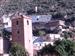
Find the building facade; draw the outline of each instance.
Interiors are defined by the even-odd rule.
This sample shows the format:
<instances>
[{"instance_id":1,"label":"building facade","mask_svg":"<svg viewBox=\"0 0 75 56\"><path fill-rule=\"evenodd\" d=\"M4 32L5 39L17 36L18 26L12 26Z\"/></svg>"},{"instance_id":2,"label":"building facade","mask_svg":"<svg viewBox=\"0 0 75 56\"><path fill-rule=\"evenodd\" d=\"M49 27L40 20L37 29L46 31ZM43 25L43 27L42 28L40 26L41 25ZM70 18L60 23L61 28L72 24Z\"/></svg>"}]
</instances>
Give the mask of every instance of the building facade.
<instances>
[{"instance_id":1,"label":"building facade","mask_svg":"<svg viewBox=\"0 0 75 56\"><path fill-rule=\"evenodd\" d=\"M28 51L29 55L29 56L33 56L33 51L32 38L32 19L30 17L22 15L16 15L18 16L14 16L12 19L12 41L17 43L21 45Z\"/></svg>"},{"instance_id":2,"label":"building facade","mask_svg":"<svg viewBox=\"0 0 75 56\"><path fill-rule=\"evenodd\" d=\"M35 22L45 22L46 23L50 21L52 16L50 15L31 15L33 24Z\"/></svg>"}]
</instances>

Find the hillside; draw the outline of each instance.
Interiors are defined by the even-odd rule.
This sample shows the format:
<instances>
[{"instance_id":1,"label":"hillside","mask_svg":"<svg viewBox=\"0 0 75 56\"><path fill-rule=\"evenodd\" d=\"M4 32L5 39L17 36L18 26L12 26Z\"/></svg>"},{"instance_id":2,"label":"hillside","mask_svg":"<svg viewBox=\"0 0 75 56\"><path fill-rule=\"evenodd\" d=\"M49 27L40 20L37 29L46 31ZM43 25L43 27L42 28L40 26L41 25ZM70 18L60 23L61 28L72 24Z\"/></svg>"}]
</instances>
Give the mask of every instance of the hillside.
<instances>
[{"instance_id":1,"label":"hillside","mask_svg":"<svg viewBox=\"0 0 75 56\"><path fill-rule=\"evenodd\" d=\"M66 13L71 14L75 13L75 0L32 0L34 1L30 0L1 0L0 4L1 4L3 8L2 8L6 13L8 11L9 12L13 10L14 11L18 10L21 11L27 11L31 9L34 9L35 6L38 6L38 11L40 11L39 15L40 14L52 14L58 12L64 14L68 14ZM30 2L27 2L28 1Z\"/></svg>"},{"instance_id":2,"label":"hillside","mask_svg":"<svg viewBox=\"0 0 75 56\"><path fill-rule=\"evenodd\" d=\"M18 11L23 13L26 14L32 15L37 14L35 15L39 14L44 15L50 15L48 14L52 15L53 20L54 19L62 20L69 19L73 19L69 21L73 21L75 17L75 0L0 0L0 16L4 15L2 14L14 13ZM37 6L38 11L37 12L36 14L35 10L35 6Z\"/></svg>"}]
</instances>

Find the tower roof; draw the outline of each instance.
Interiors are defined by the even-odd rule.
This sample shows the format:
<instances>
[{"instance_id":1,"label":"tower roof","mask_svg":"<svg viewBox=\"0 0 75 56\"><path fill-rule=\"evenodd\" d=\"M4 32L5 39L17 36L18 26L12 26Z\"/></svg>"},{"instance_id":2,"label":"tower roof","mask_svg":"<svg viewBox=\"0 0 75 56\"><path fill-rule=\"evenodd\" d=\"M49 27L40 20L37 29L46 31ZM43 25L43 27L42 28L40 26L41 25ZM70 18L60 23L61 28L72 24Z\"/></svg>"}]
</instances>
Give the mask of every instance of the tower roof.
<instances>
[{"instance_id":1,"label":"tower roof","mask_svg":"<svg viewBox=\"0 0 75 56\"><path fill-rule=\"evenodd\" d=\"M31 17L27 15L24 15L20 13L17 13L13 15L12 14L11 19L23 18L26 19L31 19Z\"/></svg>"}]
</instances>

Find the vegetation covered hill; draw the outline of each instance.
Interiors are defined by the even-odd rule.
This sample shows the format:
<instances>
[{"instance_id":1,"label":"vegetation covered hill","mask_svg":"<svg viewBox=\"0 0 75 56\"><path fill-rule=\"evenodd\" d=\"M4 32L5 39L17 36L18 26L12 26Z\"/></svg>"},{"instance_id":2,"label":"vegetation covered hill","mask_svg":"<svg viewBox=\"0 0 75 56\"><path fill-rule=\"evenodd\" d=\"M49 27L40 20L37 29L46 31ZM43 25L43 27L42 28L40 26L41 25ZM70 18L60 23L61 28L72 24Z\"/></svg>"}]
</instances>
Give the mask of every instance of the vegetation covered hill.
<instances>
[{"instance_id":1,"label":"vegetation covered hill","mask_svg":"<svg viewBox=\"0 0 75 56\"><path fill-rule=\"evenodd\" d=\"M75 13L75 0L1 0L1 3L0 4L2 5L2 9L6 12L12 12L12 10L17 11L17 10L20 11L27 11L31 9L34 9L35 6L38 6L38 10L41 11L42 11L42 13L40 12L39 14L54 14L58 12L64 14L70 14L68 15L73 14ZM27 2L28 1L30 2Z\"/></svg>"},{"instance_id":2,"label":"vegetation covered hill","mask_svg":"<svg viewBox=\"0 0 75 56\"><path fill-rule=\"evenodd\" d=\"M0 16L4 15L2 14L14 13L18 11L26 14L33 15L31 14L35 15L33 14L37 14L48 15L46 14L50 15L48 14L52 15L52 18L55 19L61 20L65 20L71 22L73 22L75 19L75 0L0 0ZM38 9L37 13L35 12L35 8L37 5L37 9ZM69 20L67 20L67 19L68 19Z\"/></svg>"}]
</instances>

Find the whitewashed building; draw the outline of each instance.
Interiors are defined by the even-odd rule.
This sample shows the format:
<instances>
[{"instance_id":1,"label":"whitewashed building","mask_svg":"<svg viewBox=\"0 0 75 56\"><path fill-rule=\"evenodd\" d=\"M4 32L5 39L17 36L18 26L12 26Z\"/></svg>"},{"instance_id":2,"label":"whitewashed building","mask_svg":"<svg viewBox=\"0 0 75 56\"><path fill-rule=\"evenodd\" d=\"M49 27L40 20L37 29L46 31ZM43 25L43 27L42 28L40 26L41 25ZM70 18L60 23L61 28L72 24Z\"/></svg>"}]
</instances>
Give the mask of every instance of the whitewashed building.
<instances>
[{"instance_id":1,"label":"whitewashed building","mask_svg":"<svg viewBox=\"0 0 75 56\"><path fill-rule=\"evenodd\" d=\"M31 15L33 24L35 22L49 22L50 21L52 16L50 15Z\"/></svg>"},{"instance_id":2,"label":"whitewashed building","mask_svg":"<svg viewBox=\"0 0 75 56\"><path fill-rule=\"evenodd\" d=\"M2 18L4 24L4 28L7 28L12 27L11 22L10 15L3 15Z\"/></svg>"}]
</instances>

